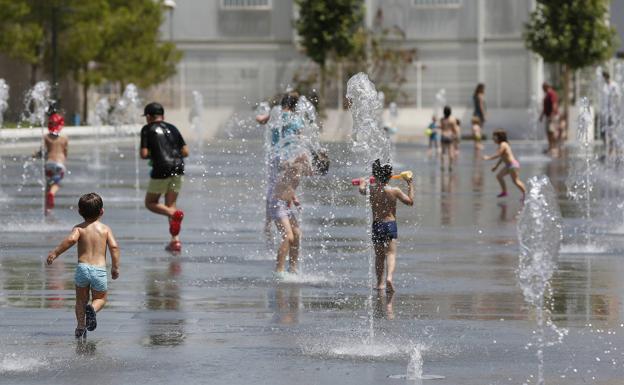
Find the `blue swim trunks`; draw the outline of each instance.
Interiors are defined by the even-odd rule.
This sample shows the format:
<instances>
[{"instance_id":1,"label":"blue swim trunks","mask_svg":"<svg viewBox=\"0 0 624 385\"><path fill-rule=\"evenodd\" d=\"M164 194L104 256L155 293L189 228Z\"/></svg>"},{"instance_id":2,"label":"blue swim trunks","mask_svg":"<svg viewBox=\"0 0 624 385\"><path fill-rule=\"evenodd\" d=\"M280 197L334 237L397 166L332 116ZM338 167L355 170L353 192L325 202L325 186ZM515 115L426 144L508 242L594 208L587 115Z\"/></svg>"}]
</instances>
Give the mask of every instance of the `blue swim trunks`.
<instances>
[{"instance_id":1,"label":"blue swim trunks","mask_svg":"<svg viewBox=\"0 0 624 385\"><path fill-rule=\"evenodd\" d=\"M392 239L398 239L398 230L397 226L396 221L390 221L386 222L378 221L374 221L372 227L372 237L373 243L388 243Z\"/></svg>"},{"instance_id":2,"label":"blue swim trunks","mask_svg":"<svg viewBox=\"0 0 624 385\"><path fill-rule=\"evenodd\" d=\"M107 272L106 267L95 266L83 263L77 263L75 274L75 285L82 288L90 286L92 290L103 292L107 291Z\"/></svg>"}]
</instances>

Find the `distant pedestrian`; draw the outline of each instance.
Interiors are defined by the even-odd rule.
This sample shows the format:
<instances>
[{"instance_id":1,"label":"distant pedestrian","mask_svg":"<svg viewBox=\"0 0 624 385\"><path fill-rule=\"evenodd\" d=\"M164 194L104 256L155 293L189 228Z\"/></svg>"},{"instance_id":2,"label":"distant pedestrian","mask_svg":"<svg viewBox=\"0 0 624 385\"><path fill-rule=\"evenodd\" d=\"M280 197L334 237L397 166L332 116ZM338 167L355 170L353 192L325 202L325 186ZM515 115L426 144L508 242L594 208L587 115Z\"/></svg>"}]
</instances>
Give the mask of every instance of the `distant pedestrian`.
<instances>
[{"instance_id":1,"label":"distant pedestrian","mask_svg":"<svg viewBox=\"0 0 624 385\"><path fill-rule=\"evenodd\" d=\"M478 124L481 130L482 130L487 117L487 112L485 100L485 86L483 83L479 83L476 88L473 94L473 118L477 118L475 119L478 120Z\"/></svg>"},{"instance_id":2,"label":"distant pedestrian","mask_svg":"<svg viewBox=\"0 0 624 385\"><path fill-rule=\"evenodd\" d=\"M558 95L551 85L544 81L542 87L545 94L543 101L543 109L539 119L540 123L545 117L545 130L548 142L548 146L546 153L553 156L557 156L557 134L559 130L559 116Z\"/></svg>"},{"instance_id":3,"label":"distant pedestrian","mask_svg":"<svg viewBox=\"0 0 624 385\"><path fill-rule=\"evenodd\" d=\"M616 118L619 114L618 110L620 98L620 90L616 82L615 82L610 79L610 75L607 71L603 71L602 74L604 80L604 84L602 90L600 110L600 131L601 137L604 142L607 156L611 156L614 150L617 146L616 141L619 139L615 137L614 132L615 127L618 123Z\"/></svg>"},{"instance_id":4,"label":"distant pedestrian","mask_svg":"<svg viewBox=\"0 0 624 385\"><path fill-rule=\"evenodd\" d=\"M440 120L441 142L441 170L444 171L444 160L446 155L448 167L448 170L451 171L456 158L456 153L454 143L456 143L456 138L459 131L459 125L456 118L451 115L452 111L450 106L445 106L443 111L444 117Z\"/></svg>"},{"instance_id":5,"label":"distant pedestrian","mask_svg":"<svg viewBox=\"0 0 624 385\"><path fill-rule=\"evenodd\" d=\"M425 133L428 138L428 155L431 156L434 150L437 156L438 151L438 133L437 131L439 128L436 115L434 114L430 123L427 127Z\"/></svg>"},{"instance_id":6,"label":"distant pedestrian","mask_svg":"<svg viewBox=\"0 0 624 385\"><path fill-rule=\"evenodd\" d=\"M147 123L141 130L140 156L144 159L150 159L151 165L150 180L145 198L145 205L150 211L169 217L169 230L171 237L167 250L177 252L181 251L181 243L179 239L179 235L184 214L182 210L177 209L176 202L182 186L184 171L184 158L189 156L189 150L182 136L176 127L164 121L164 109L161 104L153 102L145 106L144 113ZM164 204L159 202L161 195L164 195Z\"/></svg>"}]
</instances>

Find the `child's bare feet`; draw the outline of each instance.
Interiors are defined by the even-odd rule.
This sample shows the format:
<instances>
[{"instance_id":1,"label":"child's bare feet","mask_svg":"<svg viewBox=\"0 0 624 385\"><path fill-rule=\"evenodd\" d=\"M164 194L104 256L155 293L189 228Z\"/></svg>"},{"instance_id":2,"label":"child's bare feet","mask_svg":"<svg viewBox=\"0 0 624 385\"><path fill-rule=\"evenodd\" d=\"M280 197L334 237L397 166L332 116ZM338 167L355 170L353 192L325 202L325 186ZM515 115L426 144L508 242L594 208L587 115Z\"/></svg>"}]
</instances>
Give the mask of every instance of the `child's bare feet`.
<instances>
[{"instance_id":1,"label":"child's bare feet","mask_svg":"<svg viewBox=\"0 0 624 385\"><path fill-rule=\"evenodd\" d=\"M387 292L390 293L394 293L395 291L392 281L388 280L386 282L387 288Z\"/></svg>"},{"instance_id":2,"label":"child's bare feet","mask_svg":"<svg viewBox=\"0 0 624 385\"><path fill-rule=\"evenodd\" d=\"M375 286L374 289L377 290L385 290L386 288L387 287L383 284L379 284Z\"/></svg>"}]
</instances>

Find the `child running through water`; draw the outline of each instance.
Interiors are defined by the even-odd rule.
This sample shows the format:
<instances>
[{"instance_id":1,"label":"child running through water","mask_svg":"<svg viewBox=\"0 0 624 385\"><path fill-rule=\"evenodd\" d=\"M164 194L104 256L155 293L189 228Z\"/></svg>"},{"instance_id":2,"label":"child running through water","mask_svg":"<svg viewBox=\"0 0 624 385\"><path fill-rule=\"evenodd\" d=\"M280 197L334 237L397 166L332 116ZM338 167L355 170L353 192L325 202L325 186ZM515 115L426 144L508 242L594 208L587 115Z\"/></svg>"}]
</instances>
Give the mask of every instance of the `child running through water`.
<instances>
[{"instance_id":1,"label":"child running through water","mask_svg":"<svg viewBox=\"0 0 624 385\"><path fill-rule=\"evenodd\" d=\"M504 180L504 177L509 174L513 182L522 193L522 202L524 200L526 189L519 177L520 164L513 155L512 151L507 139L507 135L505 131L501 129L498 129L493 132L493 141L500 146L495 154L488 156L483 156L484 160L500 159L492 169L492 172L495 172L501 163L505 162L505 166L496 176L502 190L501 193L496 196L498 197L503 197L507 196L506 184Z\"/></svg>"},{"instance_id":2,"label":"child running through water","mask_svg":"<svg viewBox=\"0 0 624 385\"><path fill-rule=\"evenodd\" d=\"M411 177L405 177L408 189L407 195L399 188L391 187L387 185L392 175L392 166L388 164L382 166L378 158L372 165L372 173L375 179L375 184L370 186L370 200L373 218L372 231L372 238L375 254L375 266L377 281L376 289L381 290L385 289L389 292L394 292L393 277L395 266L398 232L396 221L396 205L397 199L407 206L413 206L413 182ZM367 181L361 177L359 185L359 191L362 195L366 195ZM385 284L383 279L386 262L387 264L387 272Z\"/></svg>"},{"instance_id":3,"label":"child running through water","mask_svg":"<svg viewBox=\"0 0 624 385\"><path fill-rule=\"evenodd\" d=\"M46 189L45 212L47 214L54 208L55 202L55 197L60 188L60 183L66 173L65 163L67 158L68 144L68 138L59 134L64 126L64 120L62 116L56 112L52 112L48 119L48 133L43 138L44 147L42 156L44 156L46 161L44 166L44 170L46 179Z\"/></svg>"},{"instance_id":4,"label":"child running through water","mask_svg":"<svg viewBox=\"0 0 624 385\"><path fill-rule=\"evenodd\" d=\"M48 254L47 261L48 266L63 253L77 243L78 262L75 272L76 301L75 310L77 325L75 332L75 338L86 338L86 331L93 331L97 328L96 313L102 309L106 302L107 292L106 249L108 248L112 262L111 277L115 280L119 275L120 252L119 247L110 228L99 221L103 214L103 203L101 197L95 193L89 193L80 197L78 205L80 215L84 218L84 222L76 225L68 236L53 250ZM89 292L91 292L92 301L89 305Z\"/></svg>"},{"instance_id":5,"label":"child running through water","mask_svg":"<svg viewBox=\"0 0 624 385\"><path fill-rule=\"evenodd\" d=\"M296 192L302 176L325 175L328 171L330 162L324 150L312 151L310 155L304 153L291 160L280 161L280 172L272 191L269 205L270 215L277 227L282 237L277 253L277 260L275 273L277 278L283 278L285 274L285 263L286 255L289 255L289 273L298 273L298 258L301 235L300 227L294 212L294 206L298 207L300 204L296 196Z\"/></svg>"}]
</instances>

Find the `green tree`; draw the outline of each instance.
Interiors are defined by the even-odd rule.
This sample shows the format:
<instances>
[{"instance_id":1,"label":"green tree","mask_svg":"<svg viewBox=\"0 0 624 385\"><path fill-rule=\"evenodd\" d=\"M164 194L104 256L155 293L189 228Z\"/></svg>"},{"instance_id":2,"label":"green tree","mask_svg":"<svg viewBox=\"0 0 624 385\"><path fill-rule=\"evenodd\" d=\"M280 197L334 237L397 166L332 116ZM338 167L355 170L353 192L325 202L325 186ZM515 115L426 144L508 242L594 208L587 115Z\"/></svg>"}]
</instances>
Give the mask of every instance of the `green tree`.
<instances>
[{"instance_id":1,"label":"green tree","mask_svg":"<svg viewBox=\"0 0 624 385\"><path fill-rule=\"evenodd\" d=\"M162 82L175 73L175 66L182 56L173 44L159 42L159 30L163 20L163 9L160 1L148 0L44 0L0 0L0 52L31 65L31 83L36 82L36 75L39 68L50 74L53 68L54 50L52 39L53 25L58 33L56 52L59 59L59 77L70 76L82 85L83 99L83 116L87 117L87 97L89 88L104 81L119 82L122 86L132 82L143 88Z\"/></svg>"},{"instance_id":2,"label":"green tree","mask_svg":"<svg viewBox=\"0 0 624 385\"><path fill-rule=\"evenodd\" d=\"M38 66L42 63L45 41L45 36L44 25L37 18L37 14L31 1L23 0L0 0L0 51L12 58L26 63L31 66L31 78L30 80L33 85L36 80L36 74Z\"/></svg>"},{"instance_id":3,"label":"green tree","mask_svg":"<svg viewBox=\"0 0 624 385\"><path fill-rule=\"evenodd\" d=\"M543 57L544 62L561 64L563 75L563 85L564 93L563 97L564 111L567 120L569 101L571 71L603 62L613 56L616 44L616 30L608 25L608 18L609 0L537 0L536 10L531 13L529 21L525 25L525 44L529 49Z\"/></svg>"},{"instance_id":4,"label":"green tree","mask_svg":"<svg viewBox=\"0 0 624 385\"><path fill-rule=\"evenodd\" d=\"M362 24L364 15L363 0L294 0L299 9L299 17L295 22L295 26L306 54L310 59L319 65L320 75L319 103L320 107L324 106L325 86L328 60L339 60L349 56L355 48L354 35Z\"/></svg>"},{"instance_id":5,"label":"green tree","mask_svg":"<svg viewBox=\"0 0 624 385\"><path fill-rule=\"evenodd\" d=\"M160 28L163 21L163 10L161 4L152 0L134 0L129 2L125 0L109 0L112 12L105 40L106 49L102 50L98 60L104 77L110 81L119 82L123 86L133 82L140 87L147 87L162 82L175 73L176 65L183 56L171 42L161 42L159 38Z\"/></svg>"},{"instance_id":6,"label":"green tree","mask_svg":"<svg viewBox=\"0 0 624 385\"><path fill-rule=\"evenodd\" d=\"M401 89L407 81L407 72L416 57L416 49L412 47L404 47L406 36L403 30L396 25L390 28L383 27L383 13L381 8L377 10L373 26L370 30L361 27L354 36L355 48L347 61L346 69L348 77L360 72L367 72L370 78L375 84L378 90L384 92L386 102L409 102L408 94Z\"/></svg>"}]
</instances>

